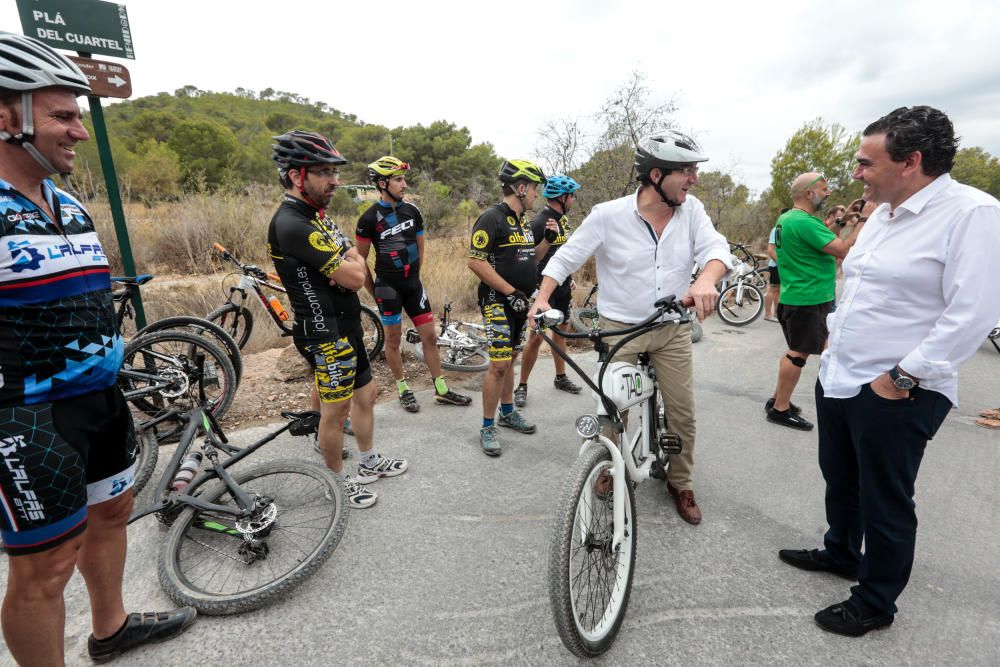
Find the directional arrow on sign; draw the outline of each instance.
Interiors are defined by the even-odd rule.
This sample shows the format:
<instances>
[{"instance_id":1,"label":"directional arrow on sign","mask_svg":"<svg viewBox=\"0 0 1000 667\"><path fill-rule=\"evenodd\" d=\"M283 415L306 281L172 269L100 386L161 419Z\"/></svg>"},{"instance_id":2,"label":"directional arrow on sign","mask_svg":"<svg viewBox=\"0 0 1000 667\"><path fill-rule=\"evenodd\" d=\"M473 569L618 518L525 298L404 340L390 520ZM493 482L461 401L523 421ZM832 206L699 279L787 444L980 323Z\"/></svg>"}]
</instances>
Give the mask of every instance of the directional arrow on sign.
<instances>
[{"instance_id":1,"label":"directional arrow on sign","mask_svg":"<svg viewBox=\"0 0 1000 667\"><path fill-rule=\"evenodd\" d=\"M100 97L129 98L132 92L130 73L122 64L88 58L84 58L73 56L67 56L78 66L88 79L92 90L92 95Z\"/></svg>"}]
</instances>

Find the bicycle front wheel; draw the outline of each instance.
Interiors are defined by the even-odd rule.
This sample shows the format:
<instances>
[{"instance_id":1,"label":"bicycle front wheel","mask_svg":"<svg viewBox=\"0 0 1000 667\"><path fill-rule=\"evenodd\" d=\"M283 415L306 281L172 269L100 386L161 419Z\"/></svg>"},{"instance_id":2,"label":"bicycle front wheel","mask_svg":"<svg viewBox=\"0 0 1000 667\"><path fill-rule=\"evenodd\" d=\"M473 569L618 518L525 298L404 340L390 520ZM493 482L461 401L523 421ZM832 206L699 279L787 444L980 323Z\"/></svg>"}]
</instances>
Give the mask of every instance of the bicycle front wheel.
<instances>
[{"instance_id":1,"label":"bicycle front wheel","mask_svg":"<svg viewBox=\"0 0 1000 667\"><path fill-rule=\"evenodd\" d=\"M135 433L137 450L136 455L136 471L133 486L133 494L138 495L152 477L158 461L158 443L156 438L150 435L146 431L137 428Z\"/></svg>"},{"instance_id":2,"label":"bicycle front wheel","mask_svg":"<svg viewBox=\"0 0 1000 667\"><path fill-rule=\"evenodd\" d=\"M181 329L207 338L216 343L227 352L236 374L238 383L242 376L243 364L240 346L234 338L219 325L206 319L192 316L181 315L164 318L154 322L136 333L136 337L146 334L167 329Z\"/></svg>"},{"instance_id":3,"label":"bicycle front wheel","mask_svg":"<svg viewBox=\"0 0 1000 667\"><path fill-rule=\"evenodd\" d=\"M750 324L759 317L763 309L763 296L759 289L750 284L737 282L724 290L719 297L716 308L721 319L732 326L744 326Z\"/></svg>"},{"instance_id":4,"label":"bicycle front wheel","mask_svg":"<svg viewBox=\"0 0 1000 667\"><path fill-rule=\"evenodd\" d=\"M580 333L588 333L598 327L598 319L599 315L596 308L584 307L571 309L570 314L570 322L574 330Z\"/></svg>"},{"instance_id":5,"label":"bicycle front wheel","mask_svg":"<svg viewBox=\"0 0 1000 667\"><path fill-rule=\"evenodd\" d=\"M302 583L327 560L342 538L348 518L347 497L342 483L327 469L305 461L283 460L268 463L233 475L237 485L260 506L247 521L238 521L233 514L187 507L172 524L159 564L159 577L162 587L177 604L194 606L200 613L211 615L229 615L257 609ZM198 497L208 502L227 506L239 512L228 486L218 483Z\"/></svg>"},{"instance_id":6,"label":"bicycle front wheel","mask_svg":"<svg viewBox=\"0 0 1000 667\"><path fill-rule=\"evenodd\" d=\"M364 339L365 349L370 360L374 360L376 356L382 352L384 346L385 338L384 328L380 316L376 310L362 303L360 316L362 328L364 332Z\"/></svg>"},{"instance_id":7,"label":"bicycle front wheel","mask_svg":"<svg viewBox=\"0 0 1000 667\"><path fill-rule=\"evenodd\" d=\"M632 586L637 542L634 493L630 481L625 483L625 536L616 552L612 547L614 533L612 467L610 455L602 445L588 449L578 458L563 489L553 531L549 563L549 586L551 607L559 635L565 646L578 657L593 657L606 652L615 639L625 615Z\"/></svg>"},{"instance_id":8,"label":"bicycle front wheel","mask_svg":"<svg viewBox=\"0 0 1000 667\"><path fill-rule=\"evenodd\" d=\"M217 417L221 417L231 404L237 389L236 374L227 354L216 345L204 338L178 329L167 329L135 338L126 345L123 365L118 377L118 382L127 400L147 415L155 416L167 409L189 410L200 405L200 386L204 386L205 397L209 404L207 409Z\"/></svg>"},{"instance_id":9,"label":"bicycle front wheel","mask_svg":"<svg viewBox=\"0 0 1000 667\"><path fill-rule=\"evenodd\" d=\"M217 324L234 339L241 350L245 346L251 335L253 327L253 315L246 307L231 303L227 303L207 314L206 319Z\"/></svg>"}]
</instances>

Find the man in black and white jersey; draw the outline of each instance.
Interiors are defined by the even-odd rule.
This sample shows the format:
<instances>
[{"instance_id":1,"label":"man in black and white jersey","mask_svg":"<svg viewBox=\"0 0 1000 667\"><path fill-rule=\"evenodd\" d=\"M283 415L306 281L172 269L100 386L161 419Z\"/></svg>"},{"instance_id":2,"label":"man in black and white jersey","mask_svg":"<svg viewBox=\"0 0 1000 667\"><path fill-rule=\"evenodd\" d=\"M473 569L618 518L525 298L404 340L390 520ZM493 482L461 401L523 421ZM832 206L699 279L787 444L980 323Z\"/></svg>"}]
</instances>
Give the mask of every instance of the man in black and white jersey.
<instances>
[{"instance_id":1,"label":"man in black and white jersey","mask_svg":"<svg viewBox=\"0 0 1000 667\"><path fill-rule=\"evenodd\" d=\"M522 344L526 326L529 294L534 291L536 283L536 263L533 234L525 215L531 208L541 186L545 184L545 177L538 165L522 160L505 161L498 176L502 184L504 200L481 213L473 229L468 262L469 269L481 280L477 297L487 326L489 365L483 385L483 421L480 433L480 441L484 454L497 457L502 453L497 424L528 434L535 432L536 428L514 409L513 393L514 377L513 363ZM500 403L500 415L495 414Z\"/></svg>"},{"instance_id":2,"label":"man in black and white jersey","mask_svg":"<svg viewBox=\"0 0 1000 667\"><path fill-rule=\"evenodd\" d=\"M75 569L81 572L89 594L93 633L87 642L90 658L103 662L147 641L162 641L180 634L197 616L191 606L168 612L126 613L122 593L127 537L125 528L133 506L136 442L130 410L115 382L124 354L123 340L115 325L108 260L88 212L71 195L55 187L49 176L73 171L76 144L89 139L76 98L91 91L86 77L71 61L35 39L0 31L0 534L10 567L2 608L3 635L14 661L23 665L59 665L64 664L65 588Z\"/></svg>"},{"instance_id":3,"label":"man in black and white jersey","mask_svg":"<svg viewBox=\"0 0 1000 667\"><path fill-rule=\"evenodd\" d=\"M402 312L406 312L420 336L425 362L432 375L436 403L465 406L471 405L471 398L449 390L442 373L432 308L420 279L420 267L425 258L425 239L423 219L418 207L402 199L408 186L405 177L410 165L392 156L383 156L368 166L370 180L378 189L381 198L361 215L356 228L357 249L366 261L372 246L375 250L375 280L367 279L366 284L378 304L386 335L385 356L395 379L400 403L409 412L419 412L419 405L404 376L400 347Z\"/></svg>"},{"instance_id":4,"label":"man in black and white jersey","mask_svg":"<svg viewBox=\"0 0 1000 667\"><path fill-rule=\"evenodd\" d=\"M547 179L542 195L548 201L543 210L535 216L532 222L532 230L536 247L535 252L538 259L538 279L548 262L560 247L566 243L571 234L571 227L567 215L581 186L573 179L559 173ZM528 336L527 343L521 359L519 384L513 392L516 407L523 407L527 401L527 383L541 347L542 338L532 331ZM550 299L550 305L563 313L563 323L560 328L568 331L570 327L569 318L574 284L572 276L568 276L554 291ZM565 360L557 354L552 354L556 373L553 386L559 390L577 395L582 389L567 377ZM566 348L565 339L559 336L552 336L553 343L565 352Z\"/></svg>"},{"instance_id":5,"label":"man in black and white jersey","mask_svg":"<svg viewBox=\"0 0 1000 667\"><path fill-rule=\"evenodd\" d=\"M382 457L373 448L375 385L364 346L357 291L365 285L368 270L363 258L324 212L338 183L339 167L347 162L328 139L316 133L295 130L274 138L273 155L282 185L286 188L284 199L268 225L268 247L276 270L286 288L295 317L292 341L313 369L315 381L310 402L321 414L318 441L328 467L344 480L351 508L366 508L373 505L378 497L362 485L404 473L408 467L407 460ZM343 423L350 412L361 456L356 477L343 476Z\"/></svg>"}]
</instances>

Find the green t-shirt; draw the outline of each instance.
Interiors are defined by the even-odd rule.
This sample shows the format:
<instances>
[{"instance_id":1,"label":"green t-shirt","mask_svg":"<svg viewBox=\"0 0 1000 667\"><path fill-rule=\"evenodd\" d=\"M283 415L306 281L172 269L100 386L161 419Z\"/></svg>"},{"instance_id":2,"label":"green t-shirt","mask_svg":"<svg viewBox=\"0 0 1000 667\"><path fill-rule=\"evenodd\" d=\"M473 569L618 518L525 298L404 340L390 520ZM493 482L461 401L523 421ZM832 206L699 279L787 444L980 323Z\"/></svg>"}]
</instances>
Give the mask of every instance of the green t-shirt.
<instances>
[{"instance_id":1,"label":"green t-shirt","mask_svg":"<svg viewBox=\"0 0 1000 667\"><path fill-rule=\"evenodd\" d=\"M780 303L792 306L808 306L831 302L835 297L836 259L821 249L838 236L826 227L822 220L799 209L793 208L779 217L776 224L775 245L781 277Z\"/></svg>"}]
</instances>

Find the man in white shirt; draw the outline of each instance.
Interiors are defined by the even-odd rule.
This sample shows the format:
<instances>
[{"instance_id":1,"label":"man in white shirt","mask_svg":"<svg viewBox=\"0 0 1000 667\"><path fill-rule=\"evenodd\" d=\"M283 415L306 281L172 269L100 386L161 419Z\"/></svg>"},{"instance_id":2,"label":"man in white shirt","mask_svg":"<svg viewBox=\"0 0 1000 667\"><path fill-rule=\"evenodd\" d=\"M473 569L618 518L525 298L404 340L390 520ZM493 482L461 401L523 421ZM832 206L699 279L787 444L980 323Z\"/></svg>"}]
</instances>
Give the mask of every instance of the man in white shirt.
<instances>
[{"instance_id":1,"label":"man in white shirt","mask_svg":"<svg viewBox=\"0 0 1000 667\"><path fill-rule=\"evenodd\" d=\"M846 282L836 311L829 316L829 348L823 353L816 390L820 465L826 484L826 513L829 526L822 549L779 551L780 559L800 569L825 571L858 581L849 599L816 613L816 622L827 631L854 637L891 624L912 567L917 523L913 498L915 481L924 450L957 400L957 368L975 352L1000 315L1000 297L987 279L1000 252L1000 202L988 194L953 181L949 174L958 145L951 122L942 111L921 106L896 110L865 128L853 178L864 181L864 200L879 203L843 265Z\"/></svg>"},{"instance_id":2,"label":"man in white shirt","mask_svg":"<svg viewBox=\"0 0 1000 667\"><path fill-rule=\"evenodd\" d=\"M728 242L716 231L701 202L687 192L698 180L698 163L707 160L693 140L679 133L668 132L643 138L636 151L635 164L640 187L633 195L596 205L578 229L547 263L531 315L550 308L548 301L554 289L591 256L596 256L599 287L598 304L601 329L622 329L646 319L654 310L656 300L675 294L694 306L700 321L714 310L718 294L715 285L732 267ZM615 359L634 363L640 352L647 352L653 363L666 408L668 429L682 439L682 453L671 457L667 482L681 518L694 525L701 522L701 512L694 498L692 477L695 430L691 353L691 326L668 325L636 338L621 349ZM690 285L691 266L696 263L703 268L698 279Z\"/></svg>"}]
</instances>

